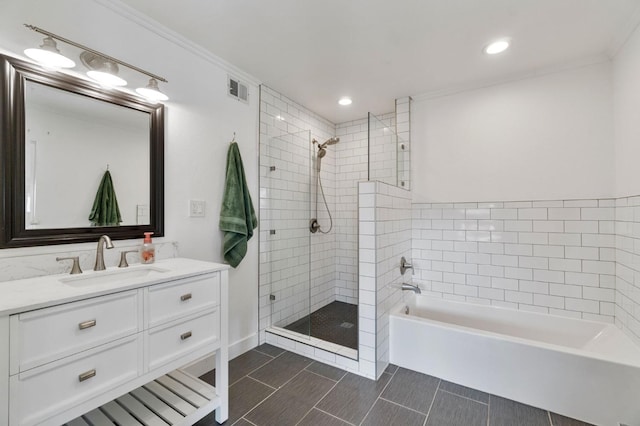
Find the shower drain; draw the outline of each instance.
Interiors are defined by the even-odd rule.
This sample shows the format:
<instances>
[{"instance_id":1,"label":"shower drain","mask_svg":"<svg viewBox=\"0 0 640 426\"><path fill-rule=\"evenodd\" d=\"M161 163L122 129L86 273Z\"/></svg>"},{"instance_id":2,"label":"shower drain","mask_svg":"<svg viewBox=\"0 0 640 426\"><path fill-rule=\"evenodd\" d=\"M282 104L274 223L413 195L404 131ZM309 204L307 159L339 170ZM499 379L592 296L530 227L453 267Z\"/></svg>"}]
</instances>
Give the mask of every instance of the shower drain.
<instances>
[{"instance_id":1,"label":"shower drain","mask_svg":"<svg viewBox=\"0 0 640 426\"><path fill-rule=\"evenodd\" d=\"M355 326L353 325L355 324L348 322L344 322L340 324L340 327L344 328L349 329Z\"/></svg>"}]
</instances>

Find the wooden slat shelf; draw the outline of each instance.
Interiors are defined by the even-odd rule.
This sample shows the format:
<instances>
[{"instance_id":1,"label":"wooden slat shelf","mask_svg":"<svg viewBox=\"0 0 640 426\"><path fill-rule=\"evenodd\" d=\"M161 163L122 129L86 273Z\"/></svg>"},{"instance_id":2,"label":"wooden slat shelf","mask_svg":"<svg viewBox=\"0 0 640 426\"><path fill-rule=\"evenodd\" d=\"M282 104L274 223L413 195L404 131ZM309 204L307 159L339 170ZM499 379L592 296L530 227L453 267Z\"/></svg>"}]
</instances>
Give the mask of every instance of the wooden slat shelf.
<instances>
[{"instance_id":1,"label":"wooden slat shelf","mask_svg":"<svg viewBox=\"0 0 640 426\"><path fill-rule=\"evenodd\" d=\"M216 394L216 388L181 370L176 370L159 378L67 423L65 426L184 426L193 424L220 406L220 399Z\"/></svg>"}]
</instances>

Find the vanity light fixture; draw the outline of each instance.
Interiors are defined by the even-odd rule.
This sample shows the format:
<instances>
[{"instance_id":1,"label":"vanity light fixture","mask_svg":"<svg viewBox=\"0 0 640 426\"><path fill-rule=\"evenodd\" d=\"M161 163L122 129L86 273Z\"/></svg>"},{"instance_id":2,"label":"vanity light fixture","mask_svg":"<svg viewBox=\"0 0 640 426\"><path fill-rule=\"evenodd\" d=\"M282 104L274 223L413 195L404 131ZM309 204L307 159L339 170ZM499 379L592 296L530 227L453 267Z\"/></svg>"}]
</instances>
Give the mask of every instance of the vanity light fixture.
<instances>
[{"instance_id":1,"label":"vanity light fixture","mask_svg":"<svg viewBox=\"0 0 640 426\"><path fill-rule=\"evenodd\" d=\"M342 106L347 106L352 104L352 99L348 97L343 97L337 102Z\"/></svg>"},{"instance_id":2,"label":"vanity light fixture","mask_svg":"<svg viewBox=\"0 0 640 426\"><path fill-rule=\"evenodd\" d=\"M158 86L158 81L152 77L148 82L147 86L138 88L136 90L137 93L152 101L165 101L169 99L167 95L161 92Z\"/></svg>"},{"instance_id":3,"label":"vanity light fixture","mask_svg":"<svg viewBox=\"0 0 640 426\"><path fill-rule=\"evenodd\" d=\"M492 55L498 54L503 52L510 47L510 39L502 39L493 42L487 45L483 50L485 54Z\"/></svg>"},{"instance_id":4,"label":"vanity light fixture","mask_svg":"<svg viewBox=\"0 0 640 426\"><path fill-rule=\"evenodd\" d=\"M95 81L108 86L124 86L128 83L123 79L117 76L119 69L117 63L109 60L99 55L84 50L80 55L81 62L89 69L86 74Z\"/></svg>"},{"instance_id":5,"label":"vanity light fixture","mask_svg":"<svg viewBox=\"0 0 640 426\"><path fill-rule=\"evenodd\" d=\"M74 67L75 63L71 60L60 55L56 45L56 41L68 44L84 51L80 55L80 59L83 64L88 70L87 75L92 79L107 86L125 86L128 82L117 75L120 65L151 78L146 86L136 89L136 93L142 96L149 101L155 103L159 101L165 101L169 99L167 95L161 92L158 86L158 82L168 82L165 78L149 72L105 54L35 26L27 24L23 24L28 28L46 36L40 49L29 49L25 50L25 55L47 66L65 67L70 68ZM40 58L43 56L34 56L33 51L43 51L48 52L52 55L57 54L61 57L68 60L67 65L51 65Z\"/></svg>"},{"instance_id":6,"label":"vanity light fixture","mask_svg":"<svg viewBox=\"0 0 640 426\"><path fill-rule=\"evenodd\" d=\"M72 68L76 65L74 61L61 54L54 39L49 36L43 39L42 45L38 48L31 48L24 50L25 55L49 67L60 68Z\"/></svg>"}]
</instances>

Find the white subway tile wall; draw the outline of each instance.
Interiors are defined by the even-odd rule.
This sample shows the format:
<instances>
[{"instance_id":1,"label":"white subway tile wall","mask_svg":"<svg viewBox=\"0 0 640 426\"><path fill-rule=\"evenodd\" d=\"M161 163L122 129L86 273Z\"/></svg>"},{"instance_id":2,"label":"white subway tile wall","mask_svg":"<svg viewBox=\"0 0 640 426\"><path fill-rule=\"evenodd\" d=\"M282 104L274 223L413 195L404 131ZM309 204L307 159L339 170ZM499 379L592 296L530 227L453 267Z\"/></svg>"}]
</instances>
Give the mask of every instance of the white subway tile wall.
<instances>
[{"instance_id":1,"label":"white subway tile wall","mask_svg":"<svg viewBox=\"0 0 640 426\"><path fill-rule=\"evenodd\" d=\"M621 198L616 200L614 213L615 227L615 254L616 266L615 289L615 320L617 325L623 329L636 343L640 344L640 196ZM608 310L608 305L603 308ZM608 298L610 294L604 294ZM609 283L611 287L614 283ZM592 291L598 289L594 287Z\"/></svg>"},{"instance_id":2,"label":"white subway tile wall","mask_svg":"<svg viewBox=\"0 0 640 426\"><path fill-rule=\"evenodd\" d=\"M399 270L400 258L404 256L409 258L411 251L411 192L380 182L361 182L359 186L359 204L360 218L359 222L360 274L360 331L359 354L361 362L361 372L368 376L379 377L387 366L389 361L389 312L392 307L401 301L402 296L400 288L403 279Z\"/></svg>"},{"instance_id":3,"label":"white subway tile wall","mask_svg":"<svg viewBox=\"0 0 640 426\"><path fill-rule=\"evenodd\" d=\"M630 284L624 297L620 295L616 299L616 254L612 249L622 250L616 232L618 223L612 200L571 200L481 203L413 204L413 230L412 257L416 274L414 278L428 294L446 298L587 319L612 323L619 310L629 313L620 324L631 328L640 324L637 320L638 308L632 309L630 301L640 301L638 289Z\"/></svg>"},{"instance_id":4,"label":"white subway tile wall","mask_svg":"<svg viewBox=\"0 0 640 426\"><path fill-rule=\"evenodd\" d=\"M336 300L348 303L358 303L358 183L368 180L368 123L366 118L343 123L336 125L336 134L340 139L340 143L334 146L337 151L336 202L335 209L337 244L337 275L335 284Z\"/></svg>"},{"instance_id":5,"label":"white subway tile wall","mask_svg":"<svg viewBox=\"0 0 640 426\"><path fill-rule=\"evenodd\" d=\"M312 235L308 229L310 218L315 214L316 178L315 149L310 140L315 138L321 143L335 135L335 125L266 86L261 86L260 127L260 277L259 281L260 341L265 342L264 329L272 325L284 326L335 300L334 282L336 277L336 233L323 234L318 232ZM335 185L336 155L333 145L322 160L322 183L328 204L333 211L336 199ZM318 218L323 230L329 228L329 218L319 193ZM270 295L275 295L275 301L270 301Z\"/></svg>"}]
</instances>

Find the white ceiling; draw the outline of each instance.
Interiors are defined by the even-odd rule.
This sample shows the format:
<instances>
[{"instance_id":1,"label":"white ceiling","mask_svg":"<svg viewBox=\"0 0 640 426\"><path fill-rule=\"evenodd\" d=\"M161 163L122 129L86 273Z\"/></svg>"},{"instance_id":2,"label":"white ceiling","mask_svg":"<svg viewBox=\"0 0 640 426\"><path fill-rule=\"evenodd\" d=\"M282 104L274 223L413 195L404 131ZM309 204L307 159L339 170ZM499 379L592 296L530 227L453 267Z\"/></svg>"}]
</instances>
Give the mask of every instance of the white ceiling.
<instances>
[{"instance_id":1,"label":"white ceiling","mask_svg":"<svg viewBox=\"0 0 640 426\"><path fill-rule=\"evenodd\" d=\"M366 112L383 113L394 110L394 98L478 84L600 55L612 55L637 23L640 0L281 0L275 1L253 0L122 0L127 4L259 79L269 86L335 123L366 117ZM512 37L512 48L503 54L490 57L481 53L485 43L500 37ZM344 95L354 98L351 107L341 107L336 102Z\"/></svg>"}]
</instances>

